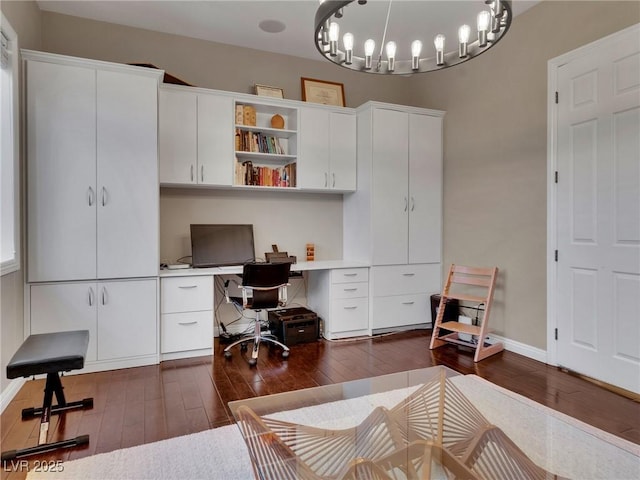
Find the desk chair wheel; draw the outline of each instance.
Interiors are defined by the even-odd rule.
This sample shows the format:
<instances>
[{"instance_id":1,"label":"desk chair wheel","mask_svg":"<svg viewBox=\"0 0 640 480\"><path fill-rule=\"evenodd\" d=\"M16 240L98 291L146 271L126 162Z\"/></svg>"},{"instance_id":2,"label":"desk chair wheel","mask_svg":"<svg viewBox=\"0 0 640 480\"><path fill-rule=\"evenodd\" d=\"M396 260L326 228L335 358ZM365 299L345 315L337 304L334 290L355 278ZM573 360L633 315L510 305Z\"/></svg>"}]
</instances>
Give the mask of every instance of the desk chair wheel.
<instances>
[{"instance_id":1,"label":"desk chair wheel","mask_svg":"<svg viewBox=\"0 0 640 480\"><path fill-rule=\"evenodd\" d=\"M241 342L241 351L247 351L247 342L243 342L242 344Z\"/></svg>"},{"instance_id":2,"label":"desk chair wheel","mask_svg":"<svg viewBox=\"0 0 640 480\"><path fill-rule=\"evenodd\" d=\"M282 358L286 359L287 358L289 357L289 353L291 353L287 350L283 350L282 353Z\"/></svg>"},{"instance_id":3,"label":"desk chair wheel","mask_svg":"<svg viewBox=\"0 0 640 480\"><path fill-rule=\"evenodd\" d=\"M256 358L252 358L248 360L248 364L251 366L255 366L257 364L257 360Z\"/></svg>"},{"instance_id":4,"label":"desk chair wheel","mask_svg":"<svg viewBox=\"0 0 640 480\"><path fill-rule=\"evenodd\" d=\"M226 359L230 359L232 356L232 355L231 351L224 351L224 356Z\"/></svg>"}]
</instances>

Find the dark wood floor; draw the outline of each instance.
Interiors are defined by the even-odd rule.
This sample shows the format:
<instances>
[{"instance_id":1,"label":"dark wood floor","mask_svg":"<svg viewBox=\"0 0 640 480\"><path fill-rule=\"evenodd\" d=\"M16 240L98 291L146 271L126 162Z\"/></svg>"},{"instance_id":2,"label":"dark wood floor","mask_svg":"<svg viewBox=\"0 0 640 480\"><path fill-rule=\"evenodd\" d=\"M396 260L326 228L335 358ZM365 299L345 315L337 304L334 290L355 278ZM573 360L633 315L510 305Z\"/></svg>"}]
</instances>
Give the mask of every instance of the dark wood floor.
<instances>
[{"instance_id":1,"label":"dark wood floor","mask_svg":"<svg viewBox=\"0 0 640 480\"><path fill-rule=\"evenodd\" d=\"M49 439L55 440L90 434L89 446L32 457L28 468L34 468L35 460L69 460L195 432L232 423L227 401L340 382L435 365L445 365L465 374L474 374L601 429L640 444L640 404L557 369L510 352L502 352L474 365L471 352L448 346L429 352L429 331L413 331L363 340L334 342L323 341L293 346L288 361L282 361L279 350L263 346L257 368L250 368L238 350L231 360L225 360L218 344L213 365L210 357L163 362L159 365L64 377L65 396L70 401L92 396L95 402L93 410L67 412L66 416L53 416ZM37 444L39 419L21 421L20 409L39 405L42 401L43 379L27 382L0 417L2 451L20 448ZM17 479L26 477L27 467L19 463L2 465L2 479Z\"/></svg>"}]
</instances>

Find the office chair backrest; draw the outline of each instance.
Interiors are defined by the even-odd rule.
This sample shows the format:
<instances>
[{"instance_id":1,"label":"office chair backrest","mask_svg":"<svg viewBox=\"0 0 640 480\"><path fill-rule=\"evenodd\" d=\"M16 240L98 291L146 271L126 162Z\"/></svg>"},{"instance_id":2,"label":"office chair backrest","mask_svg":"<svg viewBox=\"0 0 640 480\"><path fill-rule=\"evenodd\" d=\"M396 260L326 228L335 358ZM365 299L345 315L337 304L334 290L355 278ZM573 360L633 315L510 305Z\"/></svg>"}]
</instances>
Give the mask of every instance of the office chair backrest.
<instances>
[{"instance_id":1,"label":"office chair backrest","mask_svg":"<svg viewBox=\"0 0 640 480\"><path fill-rule=\"evenodd\" d=\"M252 287L265 288L274 287L273 289L267 290L252 290L253 299L250 308L254 309L271 308L275 308L279 306L279 287L288 283L290 268L290 263L246 263L243 268L243 274L242 287Z\"/></svg>"}]
</instances>

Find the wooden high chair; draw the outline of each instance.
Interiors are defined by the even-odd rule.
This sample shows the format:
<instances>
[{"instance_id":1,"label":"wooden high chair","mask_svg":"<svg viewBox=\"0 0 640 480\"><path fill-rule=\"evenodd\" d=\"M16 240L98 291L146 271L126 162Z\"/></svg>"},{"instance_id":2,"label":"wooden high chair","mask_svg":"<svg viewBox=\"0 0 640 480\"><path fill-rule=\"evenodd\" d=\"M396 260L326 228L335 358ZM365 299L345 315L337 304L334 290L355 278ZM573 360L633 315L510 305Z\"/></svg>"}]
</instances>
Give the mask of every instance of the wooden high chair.
<instances>
[{"instance_id":1,"label":"wooden high chair","mask_svg":"<svg viewBox=\"0 0 640 480\"><path fill-rule=\"evenodd\" d=\"M452 264L442 293L430 344L430 349L434 349L449 343L475 348L474 363L505 349L500 341L492 344L486 343L486 338L489 332L488 323L496 278L498 273L498 267L471 267ZM442 322L446 304L449 299L455 299L461 302L471 302L475 304L473 308L478 308L484 304L484 314L479 325L470 325L456 321ZM451 291L454 284L468 286L463 292L457 293ZM466 292L470 290L481 290L485 295L470 294ZM471 341L461 338L459 334L472 335ZM441 330L447 330L448 333L441 334Z\"/></svg>"}]
</instances>

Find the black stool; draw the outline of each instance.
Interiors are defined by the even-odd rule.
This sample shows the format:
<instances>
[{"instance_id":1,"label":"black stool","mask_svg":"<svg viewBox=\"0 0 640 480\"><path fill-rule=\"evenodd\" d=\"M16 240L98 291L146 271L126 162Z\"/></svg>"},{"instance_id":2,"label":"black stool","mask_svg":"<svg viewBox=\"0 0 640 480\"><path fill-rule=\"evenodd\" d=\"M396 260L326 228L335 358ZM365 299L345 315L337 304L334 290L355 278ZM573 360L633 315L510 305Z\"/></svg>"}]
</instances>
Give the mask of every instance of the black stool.
<instances>
[{"instance_id":1,"label":"black stool","mask_svg":"<svg viewBox=\"0 0 640 480\"><path fill-rule=\"evenodd\" d=\"M6 368L8 379L47 374L42 408L27 408L22 410L22 420L39 415L41 419L39 439L37 446L2 452L1 457L2 462L27 456L89 443L89 435L83 435L67 440L47 443L50 415L80 408L93 408L93 398L86 398L80 401L66 402L59 373L83 368L89 340L89 331L75 331L30 335L14 355ZM54 392L58 403L52 407L52 400Z\"/></svg>"}]
</instances>

